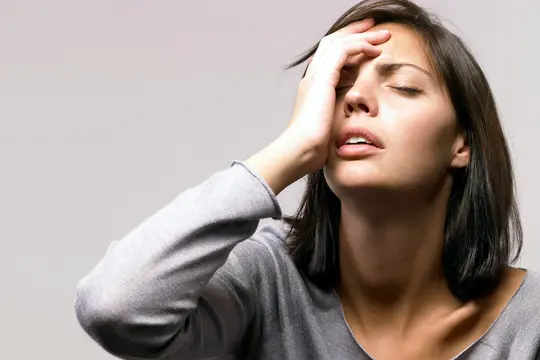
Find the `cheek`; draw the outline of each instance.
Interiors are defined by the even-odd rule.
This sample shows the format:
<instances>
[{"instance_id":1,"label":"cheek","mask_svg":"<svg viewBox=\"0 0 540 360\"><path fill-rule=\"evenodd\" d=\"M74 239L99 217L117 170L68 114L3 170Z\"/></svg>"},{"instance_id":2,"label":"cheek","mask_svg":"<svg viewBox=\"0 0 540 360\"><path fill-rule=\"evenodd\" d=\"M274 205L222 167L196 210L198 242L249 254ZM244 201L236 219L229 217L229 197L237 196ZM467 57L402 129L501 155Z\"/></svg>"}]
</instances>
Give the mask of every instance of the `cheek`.
<instances>
[{"instance_id":1,"label":"cheek","mask_svg":"<svg viewBox=\"0 0 540 360\"><path fill-rule=\"evenodd\" d=\"M428 167L431 164L435 165L442 162L450 161L453 142L455 134L453 115L452 111L443 111L444 107L428 106L423 106L420 104L415 104L418 106L411 106L406 109L401 108L398 115L394 110L393 116L388 118L387 130L392 133L389 144L392 148L392 154L405 164L414 165L416 167L424 165Z\"/></svg>"}]
</instances>

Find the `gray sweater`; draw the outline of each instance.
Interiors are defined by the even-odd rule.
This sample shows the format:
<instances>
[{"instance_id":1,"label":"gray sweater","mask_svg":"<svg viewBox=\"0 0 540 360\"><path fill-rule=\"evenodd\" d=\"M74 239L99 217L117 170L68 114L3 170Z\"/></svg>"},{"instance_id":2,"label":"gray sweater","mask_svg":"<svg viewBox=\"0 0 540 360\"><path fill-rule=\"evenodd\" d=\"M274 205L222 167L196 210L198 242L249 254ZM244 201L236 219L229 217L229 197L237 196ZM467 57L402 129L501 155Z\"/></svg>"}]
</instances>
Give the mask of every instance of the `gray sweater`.
<instances>
[{"instance_id":1,"label":"gray sweater","mask_svg":"<svg viewBox=\"0 0 540 360\"><path fill-rule=\"evenodd\" d=\"M233 162L232 166L214 174L202 183L181 193L170 203L119 240L112 242L104 256L77 285L74 303L78 321L91 338L108 352L124 359L179 359L343 360L373 359L354 338L345 320L339 300L334 292L325 292L311 283L297 269L283 246L287 229L279 219L282 215L277 199L263 179L241 162ZM496 359L527 360L540 359L540 274L530 270L519 290L496 321L484 335L454 359L486 360ZM259 220L269 218L269 224L259 227Z\"/></svg>"}]
</instances>

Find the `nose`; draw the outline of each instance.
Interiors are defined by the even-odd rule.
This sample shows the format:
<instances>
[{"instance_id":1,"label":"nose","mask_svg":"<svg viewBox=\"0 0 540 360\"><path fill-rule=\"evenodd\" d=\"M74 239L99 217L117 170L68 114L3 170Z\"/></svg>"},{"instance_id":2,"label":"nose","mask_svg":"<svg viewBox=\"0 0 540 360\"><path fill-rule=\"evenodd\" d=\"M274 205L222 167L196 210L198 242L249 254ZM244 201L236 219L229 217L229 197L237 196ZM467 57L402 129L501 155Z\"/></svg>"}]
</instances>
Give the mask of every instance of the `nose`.
<instances>
[{"instance_id":1,"label":"nose","mask_svg":"<svg viewBox=\"0 0 540 360\"><path fill-rule=\"evenodd\" d=\"M349 117L355 114L363 114L368 116L373 117L377 115L378 109L377 103L374 95L368 93L369 90L364 86L360 86L356 85L349 90L346 94L343 102L344 112L347 117Z\"/></svg>"}]
</instances>

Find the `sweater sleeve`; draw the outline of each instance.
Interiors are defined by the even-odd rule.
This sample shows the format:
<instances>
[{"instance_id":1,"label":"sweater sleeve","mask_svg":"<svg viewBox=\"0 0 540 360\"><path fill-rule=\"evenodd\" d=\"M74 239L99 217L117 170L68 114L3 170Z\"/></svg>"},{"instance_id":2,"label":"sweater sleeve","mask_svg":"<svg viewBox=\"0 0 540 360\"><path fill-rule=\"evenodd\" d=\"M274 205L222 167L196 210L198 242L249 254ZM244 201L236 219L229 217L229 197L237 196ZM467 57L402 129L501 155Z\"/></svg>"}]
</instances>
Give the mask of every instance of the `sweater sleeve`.
<instances>
[{"instance_id":1,"label":"sweater sleeve","mask_svg":"<svg viewBox=\"0 0 540 360\"><path fill-rule=\"evenodd\" d=\"M77 283L74 302L77 319L87 334L109 353L124 359L152 359L172 356L185 360L214 356L230 352L239 344L254 314L254 289L250 288L250 275L243 272L241 265L227 266L227 278L217 271L224 265L235 246L255 233L260 219L271 217L278 220L282 215L277 199L265 181L241 162L235 161L229 168L216 173L200 184L181 193L170 203L147 219L121 239L114 241L94 268ZM234 259L236 265L242 259Z\"/></svg>"}]
</instances>

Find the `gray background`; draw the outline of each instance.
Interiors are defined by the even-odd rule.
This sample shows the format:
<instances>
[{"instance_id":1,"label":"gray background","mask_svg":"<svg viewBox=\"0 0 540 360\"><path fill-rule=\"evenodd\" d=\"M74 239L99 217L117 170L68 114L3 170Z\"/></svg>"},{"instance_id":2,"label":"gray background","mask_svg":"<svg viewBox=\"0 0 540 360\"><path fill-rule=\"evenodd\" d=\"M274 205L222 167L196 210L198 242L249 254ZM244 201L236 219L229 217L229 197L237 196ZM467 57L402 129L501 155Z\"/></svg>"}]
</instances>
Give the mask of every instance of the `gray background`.
<instances>
[{"instance_id":1,"label":"gray background","mask_svg":"<svg viewBox=\"0 0 540 360\"><path fill-rule=\"evenodd\" d=\"M275 138L288 122L302 68L282 73L282 67L323 35L332 22L355 1L276 0L263 2L247 0L227 1L62 1L32 2L4 0L0 1L0 137L1 190L0 315L0 359L112 359L87 337L76 322L73 306L75 283L96 264L112 240L119 238L190 185L198 184L213 172L228 167L233 159L245 159ZM525 248L519 265L538 270L540 222L535 221L535 206L540 201L538 152L540 75L539 22L540 3L535 0L496 1L492 0L418 1L436 11L467 41L488 75L496 95L513 154L525 234ZM298 182L279 196L286 213L294 211L303 184Z\"/></svg>"}]
</instances>

